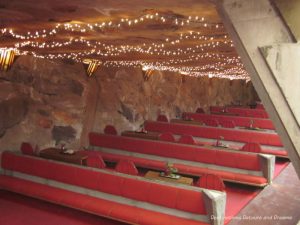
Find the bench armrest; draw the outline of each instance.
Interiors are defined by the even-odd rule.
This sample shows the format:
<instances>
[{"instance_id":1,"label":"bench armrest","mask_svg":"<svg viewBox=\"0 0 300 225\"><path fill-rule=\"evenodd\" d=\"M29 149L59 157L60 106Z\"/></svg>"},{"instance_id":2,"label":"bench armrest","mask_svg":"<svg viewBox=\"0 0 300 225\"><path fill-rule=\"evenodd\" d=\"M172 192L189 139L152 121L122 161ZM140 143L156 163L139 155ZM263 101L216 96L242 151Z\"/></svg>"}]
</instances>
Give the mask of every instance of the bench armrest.
<instances>
[{"instance_id":1,"label":"bench armrest","mask_svg":"<svg viewBox=\"0 0 300 225\"><path fill-rule=\"evenodd\" d=\"M225 214L226 200L226 194L227 193L218 191L210 190L203 190L203 193L206 210L209 218L210 222L211 225L223 225L224 223Z\"/></svg>"},{"instance_id":2,"label":"bench armrest","mask_svg":"<svg viewBox=\"0 0 300 225\"><path fill-rule=\"evenodd\" d=\"M263 176L267 179L268 183L271 184L274 175L275 165L275 156L273 155L263 154L259 154L261 167L262 169Z\"/></svg>"}]
</instances>

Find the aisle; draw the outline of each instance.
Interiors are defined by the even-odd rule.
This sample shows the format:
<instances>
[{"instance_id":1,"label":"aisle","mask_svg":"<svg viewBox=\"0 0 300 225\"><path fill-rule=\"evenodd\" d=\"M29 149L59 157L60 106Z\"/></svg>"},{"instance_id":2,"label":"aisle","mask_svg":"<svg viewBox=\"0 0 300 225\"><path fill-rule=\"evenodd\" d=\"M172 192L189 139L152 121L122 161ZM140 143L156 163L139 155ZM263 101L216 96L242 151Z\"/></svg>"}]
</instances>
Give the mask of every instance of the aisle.
<instances>
[{"instance_id":1,"label":"aisle","mask_svg":"<svg viewBox=\"0 0 300 225\"><path fill-rule=\"evenodd\" d=\"M228 225L253 225L251 224L260 225L295 225L300 219L299 207L300 205L300 182L294 169L292 165L293 164L289 164L278 177L273 180L273 183L260 192L244 209L242 209Z\"/></svg>"}]
</instances>

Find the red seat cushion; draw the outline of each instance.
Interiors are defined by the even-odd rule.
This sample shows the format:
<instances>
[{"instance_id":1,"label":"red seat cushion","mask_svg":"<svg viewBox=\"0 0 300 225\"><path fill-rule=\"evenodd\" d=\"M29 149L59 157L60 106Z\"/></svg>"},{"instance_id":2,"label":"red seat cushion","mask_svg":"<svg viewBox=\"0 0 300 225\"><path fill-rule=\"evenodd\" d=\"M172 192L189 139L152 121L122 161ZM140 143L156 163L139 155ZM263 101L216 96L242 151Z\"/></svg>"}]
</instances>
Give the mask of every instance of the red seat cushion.
<instances>
[{"instance_id":1,"label":"red seat cushion","mask_svg":"<svg viewBox=\"0 0 300 225\"><path fill-rule=\"evenodd\" d=\"M278 150L266 149L262 149L261 153L268 154L270 154L278 156L287 157L288 155L287 151L285 150Z\"/></svg>"},{"instance_id":2,"label":"red seat cushion","mask_svg":"<svg viewBox=\"0 0 300 225\"><path fill-rule=\"evenodd\" d=\"M204 120L205 125L209 126L218 127L219 124L217 120L215 119L208 119Z\"/></svg>"},{"instance_id":3,"label":"red seat cushion","mask_svg":"<svg viewBox=\"0 0 300 225\"><path fill-rule=\"evenodd\" d=\"M229 128L235 128L236 125L235 124L233 120L219 120L219 122L222 127Z\"/></svg>"},{"instance_id":4,"label":"red seat cushion","mask_svg":"<svg viewBox=\"0 0 300 225\"><path fill-rule=\"evenodd\" d=\"M251 142L246 143L244 146L243 146L241 150L243 151L250 152L260 153L262 151L261 146L257 143Z\"/></svg>"},{"instance_id":5,"label":"red seat cushion","mask_svg":"<svg viewBox=\"0 0 300 225\"><path fill-rule=\"evenodd\" d=\"M164 115L158 115L157 120L157 121L164 122L169 122L167 117Z\"/></svg>"},{"instance_id":6,"label":"red seat cushion","mask_svg":"<svg viewBox=\"0 0 300 225\"><path fill-rule=\"evenodd\" d=\"M106 166L106 165L101 156L99 155L89 155L87 159L87 166L97 168L105 168Z\"/></svg>"},{"instance_id":7,"label":"red seat cushion","mask_svg":"<svg viewBox=\"0 0 300 225\"><path fill-rule=\"evenodd\" d=\"M21 145L21 151L23 154L30 155L34 155L34 150L31 144L26 142L23 142Z\"/></svg>"},{"instance_id":8,"label":"red seat cushion","mask_svg":"<svg viewBox=\"0 0 300 225\"><path fill-rule=\"evenodd\" d=\"M251 184L266 185L268 182L266 178L258 176L251 175L245 174L235 174L235 179L238 183L239 182L247 184Z\"/></svg>"},{"instance_id":9,"label":"red seat cushion","mask_svg":"<svg viewBox=\"0 0 300 225\"><path fill-rule=\"evenodd\" d=\"M212 174L204 174L200 179L197 184L199 187L203 188L216 190L220 191L224 191L225 190L225 186L222 180L219 176Z\"/></svg>"},{"instance_id":10,"label":"red seat cushion","mask_svg":"<svg viewBox=\"0 0 300 225\"><path fill-rule=\"evenodd\" d=\"M188 144L192 145L196 144L192 136L190 135L182 135L179 140L178 142L184 144Z\"/></svg>"},{"instance_id":11,"label":"red seat cushion","mask_svg":"<svg viewBox=\"0 0 300 225\"><path fill-rule=\"evenodd\" d=\"M138 173L138 171L133 162L128 160L123 160L123 159L119 161L116 167L116 171L122 173L133 175L137 175Z\"/></svg>"},{"instance_id":12,"label":"red seat cushion","mask_svg":"<svg viewBox=\"0 0 300 225\"><path fill-rule=\"evenodd\" d=\"M165 132L159 135L159 140L164 141L171 142L175 142L175 139L172 133L168 132Z\"/></svg>"},{"instance_id":13,"label":"red seat cushion","mask_svg":"<svg viewBox=\"0 0 300 225\"><path fill-rule=\"evenodd\" d=\"M104 129L104 133L106 134L117 135L118 133L115 127L111 125L107 125Z\"/></svg>"},{"instance_id":14,"label":"red seat cushion","mask_svg":"<svg viewBox=\"0 0 300 225\"><path fill-rule=\"evenodd\" d=\"M203 109L201 108L197 108L196 113L205 113Z\"/></svg>"}]
</instances>

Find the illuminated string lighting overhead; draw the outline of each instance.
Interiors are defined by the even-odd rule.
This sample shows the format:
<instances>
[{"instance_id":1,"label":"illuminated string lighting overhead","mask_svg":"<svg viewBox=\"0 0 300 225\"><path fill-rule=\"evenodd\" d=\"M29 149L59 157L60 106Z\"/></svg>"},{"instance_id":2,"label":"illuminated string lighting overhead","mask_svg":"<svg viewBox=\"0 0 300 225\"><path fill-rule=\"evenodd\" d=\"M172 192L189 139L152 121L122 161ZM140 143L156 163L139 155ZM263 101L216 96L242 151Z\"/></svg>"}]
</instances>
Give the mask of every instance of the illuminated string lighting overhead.
<instances>
[{"instance_id":1,"label":"illuminated string lighting overhead","mask_svg":"<svg viewBox=\"0 0 300 225\"><path fill-rule=\"evenodd\" d=\"M0 30L0 37L8 38L16 40L11 47L18 51L20 55L31 55L35 57L49 59L69 59L79 62L87 63L87 58L91 60L87 65L92 65L90 69L95 68L91 73L87 72L90 77L100 64L99 62L104 61L103 66L112 67L134 67L141 65L148 67L151 71L156 70L165 70L192 76L204 76L237 79L248 79L249 77L242 64L239 57L234 54L227 54L226 51L232 51L234 46L232 42L225 33L223 25L218 23L212 23L203 17L197 16L190 16L177 18L173 16L158 13L148 14L150 13L134 18L122 18L119 20L103 21L95 23L83 23L73 22L57 24L52 28L33 31L27 31L27 33L18 33L10 28L4 28ZM133 32L143 25L156 24L163 24L170 27L178 26L178 31L156 42L147 41L130 45L106 43L104 39L95 39L87 37L98 36L99 32L104 36L116 35L119 32ZM131 61L123 59L130 53L135 56ZM67 51L62 52L62 48L67 48ZM64 37L65 35L69 37L67 41ZM223 54L223 50L218 52L218 49L225 49ZM143 60L134 58L148 58ZM195 64L191 66L188 64Z\"/></svg>"}]
</instances>

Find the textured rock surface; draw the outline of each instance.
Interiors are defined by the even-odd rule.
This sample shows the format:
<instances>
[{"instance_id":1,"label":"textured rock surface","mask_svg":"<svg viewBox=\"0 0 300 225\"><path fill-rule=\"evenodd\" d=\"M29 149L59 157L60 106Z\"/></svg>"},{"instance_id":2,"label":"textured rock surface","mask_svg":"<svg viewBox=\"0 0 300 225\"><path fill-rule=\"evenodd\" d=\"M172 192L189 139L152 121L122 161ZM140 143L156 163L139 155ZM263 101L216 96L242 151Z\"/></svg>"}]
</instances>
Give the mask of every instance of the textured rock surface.
<instances>
[{"instance_id":1,"label":"textured rock surface","mask_svg":"<svg viewBox=\"0 0 300 225\"><path fill-rule=\"evenodd\" d=\"M18 58L9 72L0 72L0 144L1 150L8 149L15 150L19 149L20 143L24 141L30 142L34 145L37 144L42 148L66 142L66 147L74 147L87 146L87 133L92 130L102 132L106 124L113 124L119 132L128 129L138 129L146 119L156 119L158 114L164 114L171 118L179 117L183 111L195 111L197 107L203 107L206 111L210 105L223 105L238 101L245 104L254 100L256 95L251 84L244 81L233 81L220 79L198 78L183 76L168 72L163 73L156 71L145 81L142 69L114 68L99 68L94 77L87 78L83 66L79 64L73 64L60 61L51 61L22 56Z\"/></svg>"},{"instance_id":2,"label":"textured rock surface","mask_svg":"<svg viewBox=\"0 0 300 225\"><path fill-rule=\"evenodd\" d=\"M183 111L195 111L197 107L202 107L207 111L210 105L223 105L238 102L245 104L252 102L257 97L251 82L247 83L241 80L235 80L219 79L215 78L211 79L206 77L201 78L189 77L176 74L169 72L163 72L156 71L145 81L143 77L143 72L139 69L112 69L102 68L97 73L97 79L100 86L96 116L93 130L102 132L106 124L111 124L115 126L119 132L128 129L137 129L143 124L144 120L149 119L155 120L158 114L165 114L169 118L180 117Z\"/></svg>"},{"instance_id":3,"label":"textured rock surface","mask_svg":"<svg viewBox=\"0 0 300 225\"><path fill-rule=\"evenodd\" d=\"M49 146L53 146L62 142L71 147L79 145L80 137L83 125L83 113L87 103L85 89L87 89L88 83L83 67L79 64L75 65L68 65L58 61L51 61L27 57L19 57L9 72L0 72L0 137L1 135L0 144L2 150L7 149L18 150L22 141L28 141L34 145L37 144L42 148Z\"/></svg>"}]
</instances>

